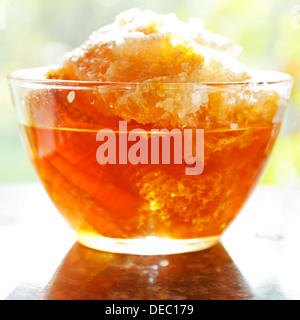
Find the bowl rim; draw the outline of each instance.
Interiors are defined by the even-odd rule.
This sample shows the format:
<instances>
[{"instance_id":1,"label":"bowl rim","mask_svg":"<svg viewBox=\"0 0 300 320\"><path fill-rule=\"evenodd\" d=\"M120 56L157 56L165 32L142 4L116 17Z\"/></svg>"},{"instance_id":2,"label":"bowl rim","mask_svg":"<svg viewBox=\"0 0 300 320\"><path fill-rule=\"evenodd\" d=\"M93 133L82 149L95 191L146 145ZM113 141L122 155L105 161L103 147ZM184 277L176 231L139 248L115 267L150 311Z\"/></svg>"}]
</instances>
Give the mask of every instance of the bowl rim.
<instances>
[{"instance_id":1,"label":"bowl rim","mask_svg":"<svg viewBox=\"0 0 300 320\"><path fill-rule=\"evenodd\" d=\"M47 67L35 67L33 68L25 68L16 70L8 74L7 78L9 82L25 83L30 84L44 85L66 87L82 87L106 86L110 85L115 86L127 86L131 87L139 85L159 85L174 86L176 87L184 85L207 86L228 86L251 85L269 85L293 82L293 77L286 73L278 71L268 70L252 70L254 75L258 76L242 81L233 81L219 82L215 81L193 82L156 82L148 80L141 82L106 82L95 80L74 80L52 79L42 78L46 73L53 68ZM277 76L276 80L270 80L270 78Z\"/></svg>"}]
</instances>

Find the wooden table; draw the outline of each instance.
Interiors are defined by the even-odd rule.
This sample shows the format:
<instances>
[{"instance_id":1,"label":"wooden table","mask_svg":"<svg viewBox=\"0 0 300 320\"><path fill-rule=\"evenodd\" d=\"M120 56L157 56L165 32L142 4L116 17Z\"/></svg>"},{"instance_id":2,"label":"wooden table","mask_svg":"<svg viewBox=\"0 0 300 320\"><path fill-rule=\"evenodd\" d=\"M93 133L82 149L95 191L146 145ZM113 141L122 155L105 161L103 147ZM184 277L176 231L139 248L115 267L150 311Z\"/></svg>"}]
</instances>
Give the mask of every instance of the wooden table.
<instances>
[{"instance_id":1,"label":"wooden table","mask_svg":"<svg viewBox=\"0 0 300 320\"><path fill-rule=\"evenodd\" d=\"M287 189L272 187L258 187L255 191L242 211L225 233L217 246L200 252L165 256L141 256L105 253L86 248L76 243L75 236L53 206L40 184L0 184L0 299L15 300L77 299L122 300L138 299L149 300L176 300L181 299L202 300L241 299L245 300L260 299L300 299L300 231L300 189Z\"/></svg>"}]
</instances>

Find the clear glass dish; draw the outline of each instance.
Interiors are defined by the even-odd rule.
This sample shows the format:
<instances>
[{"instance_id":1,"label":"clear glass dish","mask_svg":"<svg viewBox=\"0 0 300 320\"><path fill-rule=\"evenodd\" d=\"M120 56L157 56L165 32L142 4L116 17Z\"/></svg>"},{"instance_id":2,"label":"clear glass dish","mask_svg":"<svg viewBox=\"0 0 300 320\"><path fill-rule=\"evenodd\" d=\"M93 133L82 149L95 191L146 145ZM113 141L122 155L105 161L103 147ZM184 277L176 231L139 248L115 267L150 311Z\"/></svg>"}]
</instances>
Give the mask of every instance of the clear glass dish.
<instances>
[{"instance_id":1,"label":"clear glass dish","mask_svg":"<svg viewBox=\"0 0 300 320\"><path fill-rule=\"evenodd\" d=\"M17 70L8 77L14 104L17 110L20 130L30 158L44 187L55 206L76 233L80 243L95 249L112 252L150 255L178 253L205 249L217 243L219 238L239 212L258 181L278 135L293 83L289 75L277 72L261 72L255 81L216 83L108 83L81 81L47 80L44 76L46 68Z\"/></svg>"}]
</instances>

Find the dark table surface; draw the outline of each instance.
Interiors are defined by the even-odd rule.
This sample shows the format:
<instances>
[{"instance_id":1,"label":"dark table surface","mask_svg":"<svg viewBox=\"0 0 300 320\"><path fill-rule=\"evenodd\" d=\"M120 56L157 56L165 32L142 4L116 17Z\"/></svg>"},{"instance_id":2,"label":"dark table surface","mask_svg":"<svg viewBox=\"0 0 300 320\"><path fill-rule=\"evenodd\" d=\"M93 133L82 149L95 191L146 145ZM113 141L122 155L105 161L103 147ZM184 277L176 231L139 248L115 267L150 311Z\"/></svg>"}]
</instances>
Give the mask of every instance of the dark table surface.
<instances>
[{"instance_id":1,"label":"dark table surface","mask_svg":"<svg viewBox=\"0 0 300 320\"><path fill-rule=\"evenodd\" d=\"M0 184L0 299L7 300L85 299L118 300L141 299L149 300L158 299L176 300L181 299L205 300L238 299L250 300L255 299L300 299L300 189L291 189L275 187L258 187L232 225L226 230L219 244L207 250L191 253L163 256L143 256L105 253L86 248L78 244L73 233L51 203L40 184Z\"/></svg>"}]
</instances>

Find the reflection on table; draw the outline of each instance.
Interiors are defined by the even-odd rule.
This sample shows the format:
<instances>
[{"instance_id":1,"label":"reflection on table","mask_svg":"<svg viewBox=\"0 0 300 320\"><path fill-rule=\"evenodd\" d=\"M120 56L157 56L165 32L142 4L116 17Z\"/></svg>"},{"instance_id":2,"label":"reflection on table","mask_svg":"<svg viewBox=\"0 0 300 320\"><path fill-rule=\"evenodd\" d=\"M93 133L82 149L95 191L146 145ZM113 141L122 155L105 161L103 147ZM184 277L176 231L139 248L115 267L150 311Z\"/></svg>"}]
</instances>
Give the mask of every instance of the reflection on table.
<instances>
[{"instance_id":1,"label":"reflection on table","mask_svg":"<svg viewBox=\"0 0 300 320\"><path fill-rule=\"evenodd\" d=\"M79 244L75 243L47 285L44 299L98 299L102 300L111 299L115 300L126 299L158 300L163 299L249 299L253 297L248 286L237 268L223 246L219 244L212 248L199 252L162 256L147 256L129 255L100 252L87 248Z\"/></svg>"}]
</instances>

